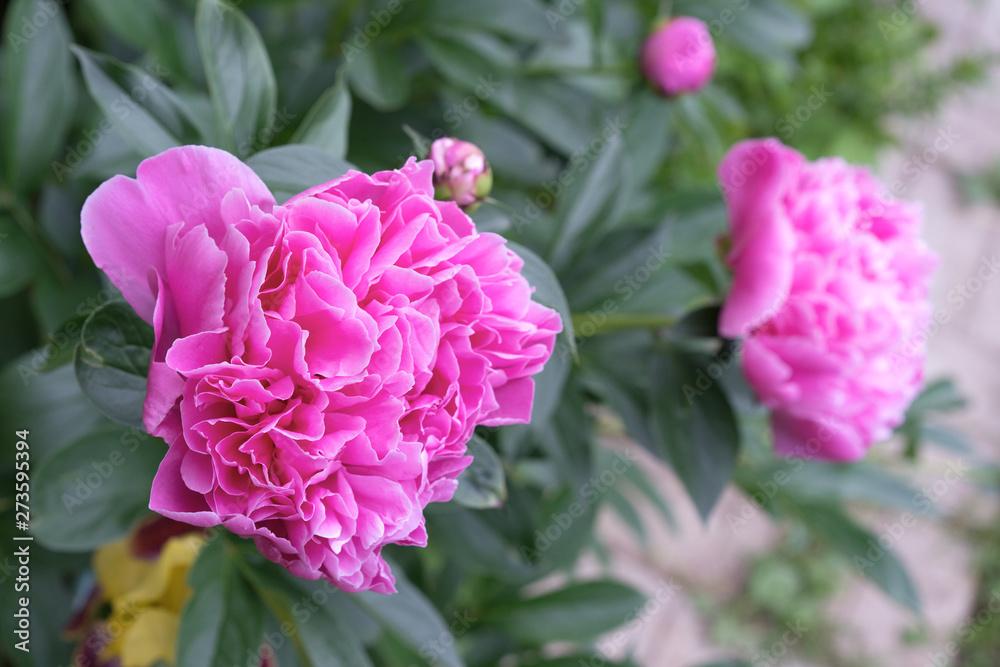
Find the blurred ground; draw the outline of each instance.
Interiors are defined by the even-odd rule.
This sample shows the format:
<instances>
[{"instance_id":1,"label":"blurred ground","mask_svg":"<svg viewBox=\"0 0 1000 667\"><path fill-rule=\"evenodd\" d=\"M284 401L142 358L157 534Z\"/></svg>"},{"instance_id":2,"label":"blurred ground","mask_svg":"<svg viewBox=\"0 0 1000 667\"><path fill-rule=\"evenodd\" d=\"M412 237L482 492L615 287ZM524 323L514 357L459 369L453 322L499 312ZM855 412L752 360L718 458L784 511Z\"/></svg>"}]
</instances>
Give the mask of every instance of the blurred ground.
<instances>
[{"instance_id":1,"label":"blurred ground","mask_svg":"<svg viewBox=\"0 0 1000 667\"><path fill-rule=\"evenodd\" d=\"M947 323L929 335L928 379L949 374L972 403L955 423L974 441L978 457L995 463L1000 458L1000 321L1000 208L995 204L966 205L956 185L954 173L988 168L1000 161L1000 68L993 68L988 84L960 93L947 102L938 117L899 124L902 146L882 156L878 171L887 184L894 185L903 198L925 202L926 238L942 258L932 295L935 307L947 313ZM691 591L708 592L724 601L739 592L745 581L748 559L773 549L781 533L760 515L735 532L723 518L744 502L736 491L727 493L708 526L704 528L677 482L662 469L656 478L678 515L679 530L671 533L651 510L645 518L651 532L649 545L643 548L614 515L602 516L600 532L611 548L617 573L651 595L667 591L640 621L629 625L640 664L649 667L690 667L731 654L712 647L707 622L697 611ZM925 606L927 636L925 643L903 642L902 632L917 625L915 618L867 583L854 584L837 596L829 613L839 626L838 648L846 654L868 656L861 664L883 667L940 667L948 663L938 654L972 613L976 585L970 570L976 551L953 526L925 521L907 530L894 548L913 576ZM1000 0L922 0L898 3L900 7L918 6L940 24L943 34L933 58L945 63L966 52L1000 51ZM973 493L971 485L963 481L941 498L942 509L967 516L994 512L993 501ZM940 478L948 457L935 454L924 465L927 483ZM867 524L878 532L898 518L890 515L872 515ZM806 665L786 659L758 655L755 665ZM606 647L611 655L623 655L627 645L611 642ZM839 667L826 661L815 667Z\"/></svg>"}]
</instances>

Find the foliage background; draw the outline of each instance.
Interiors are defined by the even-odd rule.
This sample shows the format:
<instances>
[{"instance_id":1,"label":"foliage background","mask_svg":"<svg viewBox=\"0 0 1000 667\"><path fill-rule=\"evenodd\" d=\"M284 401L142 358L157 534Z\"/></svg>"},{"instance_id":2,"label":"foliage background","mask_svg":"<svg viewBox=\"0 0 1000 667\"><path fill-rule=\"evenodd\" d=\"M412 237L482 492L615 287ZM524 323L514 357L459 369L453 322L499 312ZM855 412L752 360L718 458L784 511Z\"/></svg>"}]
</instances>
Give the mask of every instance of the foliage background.
<instances>
[{"instance_id":1,"label":"foliage background","mask_svg":"<svg viewBox=\"0 0 1000 667\"><path fill-rule=\"evenodd\" d=\"M481 145L496 171L495 204L474 214L480 228L505 234L526 258L538 299L572 314L577 333L564 336L540 383L532 426L482 430L475 445L478 475L466 483L461 501L429 509L430 548L393 550L397 575L410 581L398 599L330 592L281 650L281 664L383 664L556 665L595 662L597 637L634 619L645 600L608 571L584 579L574 575L581 555L600 560L607 547L595 540L594 519L607 506L641 536L635 498L645 498L670 522L671 511L641 465L615 466L614 437L626 434L674 470L704 517L731 479L790 531L778 554L753 566L744 603L720 613L706 600L705 612L719 617L717 641L736 658L752 660L786 622L808 616L848 577L864 574L915 615L922 609L911 580L891 550L859 569L876 536L851 517L858 504L907 510L921 492L906 481L926 444L964 449L962 437L934 422L935 414L959 408L963 401L947 381L931 385L900 432L907 445L851 467L775 462L764 415L741 380L730 343L715 339L714 312L728 285L714 242L726 225L713 170L727 147L743 137L775 135L813 157L835 153L863 163L890 141L889 119L929 113L950 88L977 79L982 61L962 60L945 70L931 69L922 57L935 35L927 22L893 5L849 0L715 0L672 3L672 11L706 19L720 49L720 70L713 84L698 96L666 101L648 91L635 69L635 54L662 3L644 1L428 0L315 2L246 0L236 8L209 0L85 0L67 4L19 0L9 5L3 24L0 173L0 420L6 433L31 429L32 462L34 653L7 652L15 665L67 665L72 645L57 639L88 580L90 550L122 535L142 514L162 446L135 430L149 336L86 256L79 238L79 206L99 182L174 144L220 145L247 160L277 193L289 194L342 173L349 163L366 170L395 168L414 150L414 137L457 136ZM284 613L319 590L262 563L251 547L221 534L191 577L200 595L222 598L222 611L183 624L179 642L215 646L182 664L229 665L252 647L223 648L222 636L273 633ZM94 488L75 485L121 447L130 455ZM14 498L0 499L0 561L8 562ZM14 486L13 459L0 461L4 495ZM9 578L0 589L3 608L14 608ZM801 650L829 650L816 632ZM201 593L197 572L222 584ZM5 614L2 646L9 646L12 620ZM259 613L242 613L246 590ZM70 514L65 493L82 503ZM684 386L704 392L690 403ZM81 363L95 349L103 362Z\"/></svg>"}]
</instances>

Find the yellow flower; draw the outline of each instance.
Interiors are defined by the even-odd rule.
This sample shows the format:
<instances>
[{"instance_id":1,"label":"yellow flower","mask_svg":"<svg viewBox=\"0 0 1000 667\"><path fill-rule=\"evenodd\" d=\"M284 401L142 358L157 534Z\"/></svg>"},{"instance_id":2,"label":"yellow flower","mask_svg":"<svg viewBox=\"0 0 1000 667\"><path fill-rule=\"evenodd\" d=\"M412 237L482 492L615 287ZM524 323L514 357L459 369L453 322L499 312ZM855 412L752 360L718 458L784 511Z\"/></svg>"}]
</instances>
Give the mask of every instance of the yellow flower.
<instances>
[{"instance_id":1,"label":"yellow flower","mask_svg":"<svg viewBox=\"0 0 1000 667\"><path fill-rule=\"evenodd\" d=\"M104 597L111 604L111 613L104 626L111 641L100 653L103 660L119 657L122 667L148 667L158 661L174 666L178 627L181 609L192 593L186 581L187 574L205 543L204 537L198 533L189 533L168 539L156 560L144 560L134 557L128 538L106 545L94 553L93 567Z\"/></svg>"}]
</instances>

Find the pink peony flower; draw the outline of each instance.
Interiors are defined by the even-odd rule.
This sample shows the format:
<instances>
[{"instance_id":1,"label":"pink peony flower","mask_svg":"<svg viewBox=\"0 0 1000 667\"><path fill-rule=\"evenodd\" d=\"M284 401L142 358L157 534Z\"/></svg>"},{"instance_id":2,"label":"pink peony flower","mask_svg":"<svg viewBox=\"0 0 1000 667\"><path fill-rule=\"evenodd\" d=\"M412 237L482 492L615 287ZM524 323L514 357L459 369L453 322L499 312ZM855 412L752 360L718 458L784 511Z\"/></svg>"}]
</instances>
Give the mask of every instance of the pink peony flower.
<instances>
[{"instance_id":1,"label":"pink peony flower","mask_svg":"<svg viewBox=\"0 0 1000 667\"><path fill-rule=\"evenodd\" d=\"M429 156L434 166L434 181L436 195L439 199L455 201L459 206L468 211L474 210L489 193L492 187L492 172L482 152L475 144L446 137L434 141L431 146Z\"/></svg>"},{"instance_id":2,"label":"pink peony flower","mask_svg":"<svg viewBox=\"0 0 1000 667\"><path fill-rule=\"evenodd\" d=\"M888 437L921 387L926 327L931 313L927 287L937 259L919 238L921 214L916 206L890 199L868 171L833 157L812 163L774 139L745 141L734 146L720 166L719 175L726 197L733 243L727 259L734 272L732 288L721 314L719 332L728 337L744 336L743 362L746 378L770 410L778 454L841 461L859 460L871 444Z\"/></svg>"},{"instance_id":3,"label":"pink peony flower","mask_svg":"<svg viewBox=\"0 0 1000 667\"><path fill-rule=\"evenodd\" d=\"M677 17L666 21L659 25L643 44L641 55L642 68L646 77L660 92L669 97L698 91L708 83L714 74L717 62L715 47L708 27L703 21L690 17Z\"/></svg>"},{"instance_id":4,"label":"pink peony flower","mask_svg":"<svg viewBox=\"0 0 1000 667\"><path fill-rule=\"evenodd\" d=\"M165 516L198 526L222 525L238 535L253 536L262 554L305 579L325 578L344 590L394 591L394 579L380 553L384 544L426 545L423 507L452 498L458 475L470 462L465 445L477 424L496 425L528 422L533 398L533 379L550 355L561 324L558 314L530 300L531 288L519 272L523 262L495 234L480 234L456 204L433 200L431 162L410 160L402 169L368 175L354 171L278 204L251 169L221 149L189 146L169 150L140 164L136 180L116 175L90 195L82 211L83 240L98 266L107 271L138 314L156 329L144 414L145 427L170 445L153 483L150 507Z\"/></svg>"}]
</instances>

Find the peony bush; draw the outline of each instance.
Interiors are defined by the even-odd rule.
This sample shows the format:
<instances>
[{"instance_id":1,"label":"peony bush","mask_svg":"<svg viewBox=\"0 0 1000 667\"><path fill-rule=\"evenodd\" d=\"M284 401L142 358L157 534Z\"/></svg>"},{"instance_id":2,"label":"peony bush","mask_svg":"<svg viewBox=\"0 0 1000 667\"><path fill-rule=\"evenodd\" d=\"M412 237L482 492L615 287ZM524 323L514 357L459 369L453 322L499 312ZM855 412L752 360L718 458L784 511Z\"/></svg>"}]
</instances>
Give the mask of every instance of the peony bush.
<instances>
[{"instance_id":1,"label":"peony bush","mask_svg":"<svg viewBox=\"0 0 1000 667\"><path fill-rule=\"evenodd\" d=\"M515 2L128 0L13 0L3 19L0 166L0 420L13 444L0 462L0 566L30 544L30 583L0 586L5 613L0 662L18 667L560 666L634 664L631 632L650 632L647 596L609 559L605 517L643 542L650 506L664 523L678 510L735 525L718 501L729 488L816 550L824 561L865 558L878 537L853 515L853 501L897 507L920 492L906 480L929 446L961 440L933 419L961 402L946 379L923 385L929 285L937 258L920 238L921 209L909 193L890 198L844 137L885 138L884 83L926 43L831 40L838 20L872 24L893 8L853 1L818 10L790 0L578 3L519 0ZM873 566L857 569L895 602L919 615L921 597L897 554L887 549ZM845 76L828 106L779 141L765 138L824 80ZM916 92L891 108L933 106ZM681 494L660 487L663 473L676 477ZM754 647L739 646L732 659L753 661Z\"/></svg>"}]
</instances>

